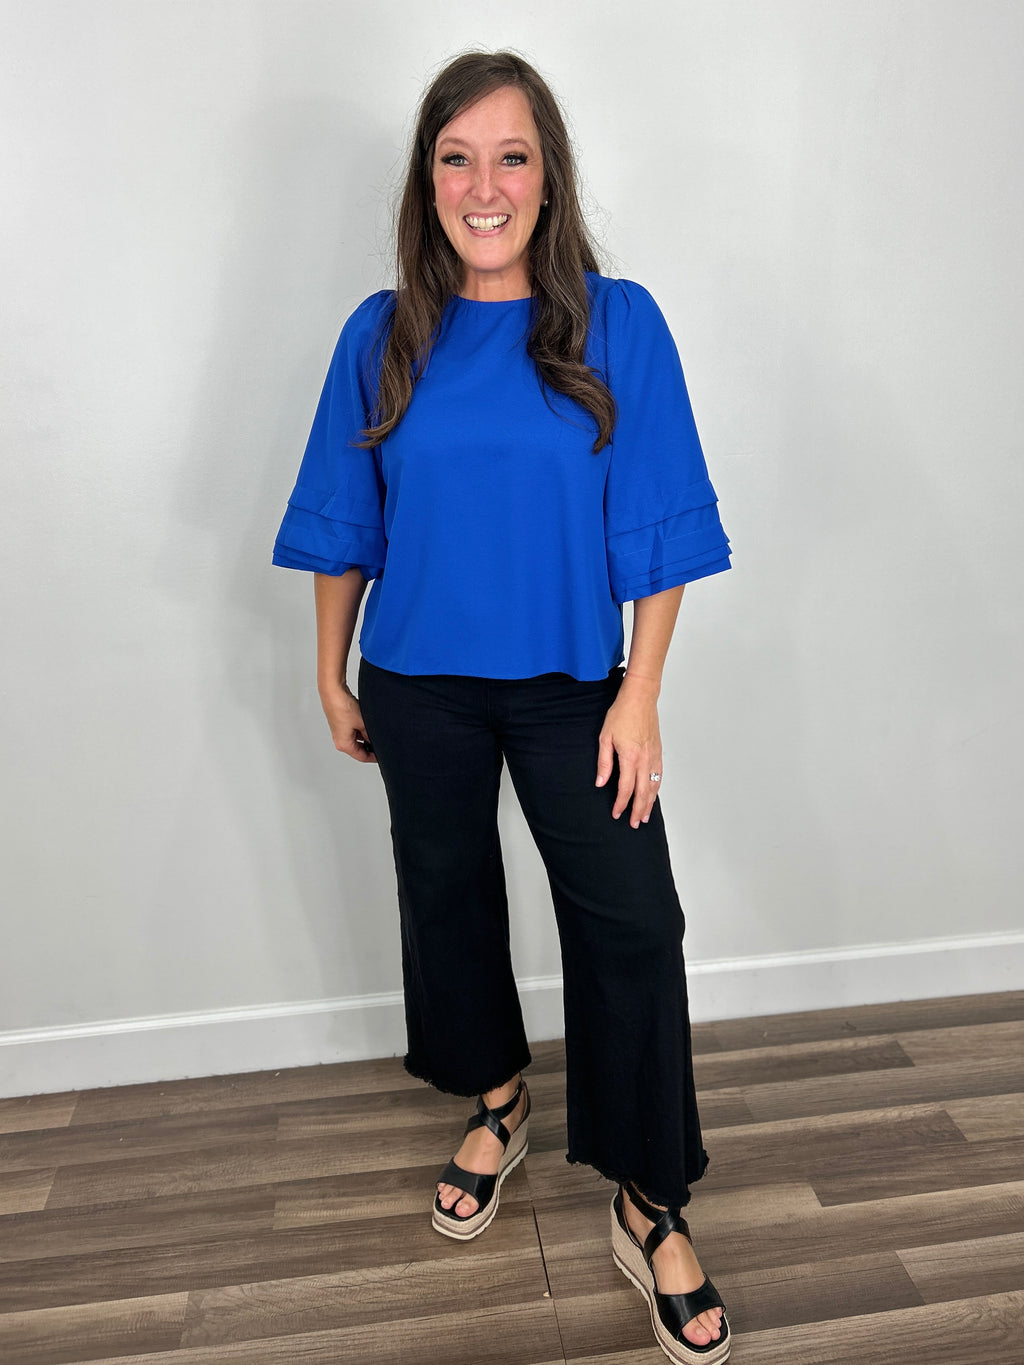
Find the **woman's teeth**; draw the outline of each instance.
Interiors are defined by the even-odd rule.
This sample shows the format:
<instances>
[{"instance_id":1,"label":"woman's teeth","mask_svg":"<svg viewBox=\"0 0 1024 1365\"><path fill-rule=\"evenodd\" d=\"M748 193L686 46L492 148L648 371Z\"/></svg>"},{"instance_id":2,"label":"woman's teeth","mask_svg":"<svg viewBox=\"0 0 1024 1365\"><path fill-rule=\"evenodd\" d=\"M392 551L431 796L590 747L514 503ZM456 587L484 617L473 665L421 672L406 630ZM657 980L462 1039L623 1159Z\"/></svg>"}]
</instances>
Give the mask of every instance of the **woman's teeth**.
<instances>
[{"instance_id":1,"label":"woman's teeth","mask_svg":"<svg viewBox=\"0 0 1024 1365\"><path fill-rule=\"evenodd\" d=\"M509 220L509 215L502 215L483 217L468 215L464 219L470 227L476 230L492 230L502 226Z\"/></svg>"}]
</instances>

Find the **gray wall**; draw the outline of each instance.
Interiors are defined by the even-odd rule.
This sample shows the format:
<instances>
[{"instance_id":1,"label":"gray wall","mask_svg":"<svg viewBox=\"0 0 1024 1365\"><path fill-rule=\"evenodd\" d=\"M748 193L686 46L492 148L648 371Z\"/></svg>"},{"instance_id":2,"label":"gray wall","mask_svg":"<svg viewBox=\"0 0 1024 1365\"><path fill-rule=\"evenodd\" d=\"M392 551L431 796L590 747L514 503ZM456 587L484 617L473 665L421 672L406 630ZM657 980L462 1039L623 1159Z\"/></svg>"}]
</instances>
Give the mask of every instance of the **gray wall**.
<instances>
[{"instance_id":1,"label":"gray wall","mask_svg":"<svg viewBox=\"0 0 1024 1365\"><path fill-rule=\"evenodd\" d=\"M3 461L3 952L0 961L0 1083L8 1093L389 1051L401 1046L398 942L386 810L378 775L333 753L313 688L311 583L269 565L269 553L338 328L352 305L388 280L388 209L415 100L433 68L463 45L517 45L554 79L574 122L596 225L617 273L646 283L672 322L736 558L734 572L688 590L665 680L665 798L699 1015L1021 983L1021 432L1022 6L985 0L777 0L608 3L511 6L484 0L421 4L9 0L1 6ZM558 948L542 870L511 798L503 806L519 968L536 1032L557 1032Z\"/></svg>"}]
</instances>

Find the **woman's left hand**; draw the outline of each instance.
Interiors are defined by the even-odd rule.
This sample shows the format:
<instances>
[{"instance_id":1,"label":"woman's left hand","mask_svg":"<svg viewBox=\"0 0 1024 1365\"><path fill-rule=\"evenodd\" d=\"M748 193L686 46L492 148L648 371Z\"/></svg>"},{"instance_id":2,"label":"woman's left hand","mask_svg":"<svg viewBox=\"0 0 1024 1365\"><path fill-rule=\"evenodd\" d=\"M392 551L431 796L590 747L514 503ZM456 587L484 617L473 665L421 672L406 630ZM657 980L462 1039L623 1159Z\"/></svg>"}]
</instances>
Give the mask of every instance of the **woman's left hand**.
<instances>
[{"instance_id":1,"label":"woman's left hand","mask_svg":"<svg viewBox=\"0 0 1024 1365\"><path fill-rule=\"evenodd\" d=\"M619 777L617 796L612 809L612 816L617 819L633 799L630 820L631 827L638 828L641 823L647 823L661 784L662 750L655 689L645 680L633 680L628 675L623 679L617 698L608 711L600 734L596 786L603 786L612 775L615 755L618 755ZM658 778L652 781L651 773L658 773Z\"/></svg>"}]
</instances>

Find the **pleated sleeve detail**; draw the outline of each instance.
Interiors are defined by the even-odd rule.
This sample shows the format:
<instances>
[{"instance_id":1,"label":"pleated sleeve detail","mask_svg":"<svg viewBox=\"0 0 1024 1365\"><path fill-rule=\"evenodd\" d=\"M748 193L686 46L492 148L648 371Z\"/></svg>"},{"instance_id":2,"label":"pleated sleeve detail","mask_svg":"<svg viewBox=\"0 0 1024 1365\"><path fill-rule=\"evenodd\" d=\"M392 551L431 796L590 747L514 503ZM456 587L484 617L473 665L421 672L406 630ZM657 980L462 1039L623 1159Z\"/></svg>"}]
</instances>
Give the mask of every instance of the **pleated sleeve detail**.
<instances>
[{"instance_id":1,"label":"pleated sleeve detail","mask_svg":"<svg viewBox=\"0 0 1024 1365\"><path fill-rule=\"evenodd\" d=\"M333 355L298 474L274 547L273 563L282 567L339 575L356 566L368 581L383 574L387 547L384 527L383 482L374 450L353 445L367 423L373 404L373 375L383 341L383 331L393 296L384 290L361 304L345 324Z\"/></svg>"},{"instance_id":2,"label":"pleated sleeve detail","mask_svg":"<svg viewBox=\"0 0 1024 1365\"><path fill-rule=\"evenodd\" d=\"M618 410L604 498L605 534L612 599L619 603L635 600L730 568L730 546L719 517L716 493L709 479L676 346L660 309L647 291L631 281L619 281L606 300L607 376Z\"/></svg>"}]
</instances>

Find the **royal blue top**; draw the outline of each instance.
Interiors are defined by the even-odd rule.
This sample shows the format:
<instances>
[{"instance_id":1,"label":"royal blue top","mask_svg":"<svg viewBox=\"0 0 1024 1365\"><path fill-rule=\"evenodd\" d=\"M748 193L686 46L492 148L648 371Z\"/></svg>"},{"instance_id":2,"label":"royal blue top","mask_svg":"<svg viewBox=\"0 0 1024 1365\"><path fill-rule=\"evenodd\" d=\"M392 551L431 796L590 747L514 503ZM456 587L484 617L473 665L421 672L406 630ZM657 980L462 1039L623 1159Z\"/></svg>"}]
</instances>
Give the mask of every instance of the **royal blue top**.
<instances>
[{"instance_id":1,"label":"royal blue top","mask_svg":"<svg viewBox=\"0 0 1024 1365\"><path fill-rule=\"evenodd\" d=\"M729 568L729 543L721 525L674 341L658 305L640 284L587 274L592 309L586 359L609 386L618 407L613 439L595 455L596 422L577 402L543 387L526 349L533 301L450 300L426 368L398 427L375 449L355 447L373 406L374 381L394 295L385 290L366 299L348 319L338 342L272 558L277 565L337 575L356 565L373 584L366 603L359 648L371 664L404 674L457 674L510 679L561 671L583 681L602 678L623 659L622 604Z\"/></svg>"}]
</instances>

